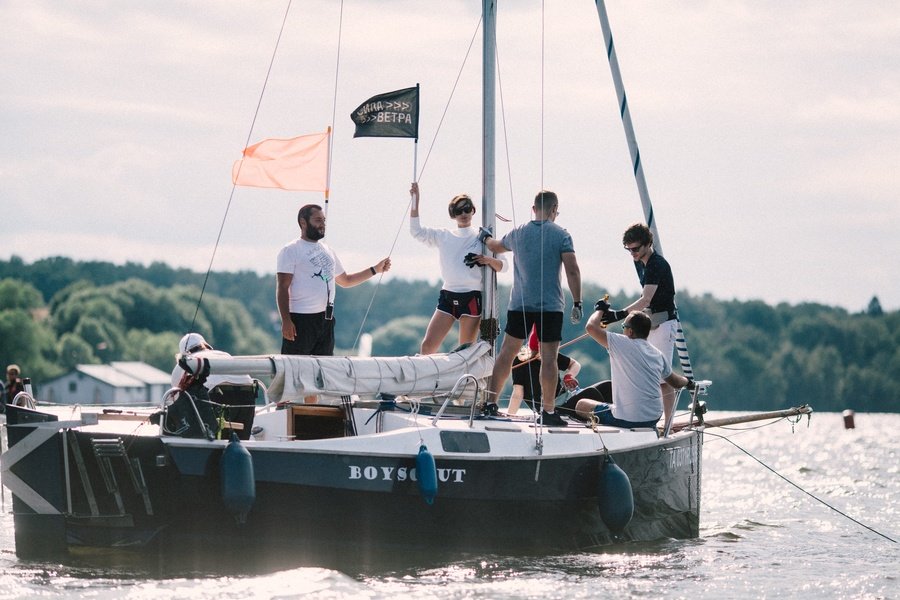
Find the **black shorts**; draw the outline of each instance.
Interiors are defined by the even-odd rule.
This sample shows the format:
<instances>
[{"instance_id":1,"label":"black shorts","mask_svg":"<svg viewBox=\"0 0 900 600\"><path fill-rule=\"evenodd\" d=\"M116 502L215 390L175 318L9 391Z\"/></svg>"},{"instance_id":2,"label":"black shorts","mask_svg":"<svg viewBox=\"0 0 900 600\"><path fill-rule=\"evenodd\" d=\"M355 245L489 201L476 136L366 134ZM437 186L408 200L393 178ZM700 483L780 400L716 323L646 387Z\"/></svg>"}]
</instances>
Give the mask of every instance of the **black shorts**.
<instances>
[{"instance_id":1,"label":"black shorts","mask_svg":"<svg viewBox=\"0 0 900 600\"><path fill-rule=\"evenodd\" d=\"M530 334L532 325L537 324L538 339L542 342L556 342L561 341L563 318L563 312L524 312L520 310L514 311L510 310L507 314L507 322L504 330L506 334L519 339L527 339Z\"/></svg>"},{"instance_id":2,"label":"black shorts","mask_svg":"<svg viewBox=\"0 0 900 600\"><path fill-rule=\"evenodd\" d=\"M482 310L482 295L481 291L472 291L459 293L447 291L442 289L439 294L439 300L436 309L441 312L448 314L458 320L461 316L469 316L480 317Z\"/></svg>"},{"instance_id":3,"label":"black shorts","mask_svg":"<svg viewBox=\"0 0 900 600\"><path fill-rule=\"evenodd\" d=\"M329 356L333 355L335 342L334 337L334 319L325 319L325 312L308 314L289 313L296 330L295 340L291 341L284 339L282 341L281 353L289 355L306 355Z\"/></svg>"}]
</instances>

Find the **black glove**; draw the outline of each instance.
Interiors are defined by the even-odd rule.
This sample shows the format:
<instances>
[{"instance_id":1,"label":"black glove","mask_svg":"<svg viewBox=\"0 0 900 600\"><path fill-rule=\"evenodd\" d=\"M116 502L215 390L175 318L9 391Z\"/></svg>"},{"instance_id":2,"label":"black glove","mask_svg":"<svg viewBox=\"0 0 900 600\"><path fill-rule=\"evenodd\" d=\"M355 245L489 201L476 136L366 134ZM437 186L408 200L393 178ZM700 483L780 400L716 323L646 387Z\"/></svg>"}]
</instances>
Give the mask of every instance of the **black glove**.
<instances>
[{"instance_id":1,"label":"black glove","mask_svg":"<svg viewBox=\"0 0 900 600\"><path fill-rule=\"evenodd\" d=\"M628 316L628 312L624 310L608 310L603 313L601 319L601 323L606 325L620 321L624 319Z\"/></svg>"},{"instance_id":2,"label":"black glove","mask_svg":"<svg viewBox=\"0 0 900 600\"><path fill-rule=\"evenodd\" d=\"M477 266L481 266L475 259L478 255L470 251L464 258L464 262L469 268L473 268Z\"/></svg>"},{"instance_id":3,"label":"black glove","mask_svg":"<svg viewBox=\"0 0 900 600\"><path fill-rule=\"evenodd\" d=\"M688 382L685 386L685 389L692 391L696 388L696 382L692 379L688 378Z\"/></svg>"},{"instance_id":4,"label":"black glove","mask_svg":"<svg viewBox=\"0 0 900 600\"><path fill-rule=\"evenodd\" d=\"M490 228L479 227L478 241L484 243L486 239L493 236L492 229Z\"/></svg>"},{"instance_id":5,"label":"black glove","mask_svg":"<svg viewBox=\"0 0 900 600\"><path fill-rule=\"evenodd\" d=\"M605 297L597 301L594 306L594 311L604 313L610 309L610 305Z\"/></svg>"}]
</instances>

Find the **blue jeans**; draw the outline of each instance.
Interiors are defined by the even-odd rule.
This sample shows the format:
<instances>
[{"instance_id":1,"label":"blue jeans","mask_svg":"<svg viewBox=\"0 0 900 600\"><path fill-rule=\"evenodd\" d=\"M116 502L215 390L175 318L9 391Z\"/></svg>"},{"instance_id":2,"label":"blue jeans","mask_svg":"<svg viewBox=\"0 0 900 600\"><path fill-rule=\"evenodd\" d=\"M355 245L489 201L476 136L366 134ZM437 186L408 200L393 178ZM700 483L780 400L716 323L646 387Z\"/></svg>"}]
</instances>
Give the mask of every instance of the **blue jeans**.
<instances>
[{"instance_id":1,"label":"blue jeans","mask_svg":"<svg viewBox=\"0 0 900 600\"><path fill-rule=\"evenodd\" d=\"M597 418L600 424L626 428L655 428L660 417L651 421L639 422L635 422L618 419L613 416L611 410L611 405L603 403L599 403L597 407L594 409L593 413Z\"/></svg>"}]
</instances>

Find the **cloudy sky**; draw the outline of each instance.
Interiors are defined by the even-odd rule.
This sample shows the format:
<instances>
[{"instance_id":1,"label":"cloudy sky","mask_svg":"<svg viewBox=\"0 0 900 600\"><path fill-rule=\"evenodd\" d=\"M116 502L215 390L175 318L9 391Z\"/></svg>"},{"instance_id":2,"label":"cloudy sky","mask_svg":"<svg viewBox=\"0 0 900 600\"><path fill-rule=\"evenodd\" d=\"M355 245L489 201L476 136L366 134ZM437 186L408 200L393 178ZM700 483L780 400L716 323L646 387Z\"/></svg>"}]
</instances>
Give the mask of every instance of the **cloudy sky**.
<instances>
[{"instance_id":1,"label":"cloudy sky","mask_svg":"<svg viewBox=\"0 0 900 600\"><path fill-rule=\"evenodd\" d=\"M334 142L327 239L352 272L392 253L392 277L437 279L437 254L410 239L406 217L409 183L419 169L425 225L447 226L446 201L460 191L480 196L480 32L467 62L465 53L479 23L479 1L345 0L294 0L267 84L263 89L287 0L150 2L102 0L68 3L46 0L1 0L0 5L0 101L2 108L0 259L16 255L30 261L56 254L84 260L163 262L176 266L273 273L278 248L298 235L295 212L301 204L324 201L322 194L231 187L230 167L248 141L318 132L334 123ZM812 301L862 310L874 294L886 309L900 309L900 235L900 6L894 1L612 1L608 9L665 255L673 265L677 287L690 293L795 304ZM556 191L561 198L559 223L571 231L584 278L610 290L636 292L639 287L620 238L626 226L642 217L593 1L555 0L536 0L500 0L498 43L503 113L498 122L497 212L519 224L529 218L532 196L542 187ZM417 84L422 86L420 140L353 138L349 112L369 96Z\"/></svg>"}]
</instances>

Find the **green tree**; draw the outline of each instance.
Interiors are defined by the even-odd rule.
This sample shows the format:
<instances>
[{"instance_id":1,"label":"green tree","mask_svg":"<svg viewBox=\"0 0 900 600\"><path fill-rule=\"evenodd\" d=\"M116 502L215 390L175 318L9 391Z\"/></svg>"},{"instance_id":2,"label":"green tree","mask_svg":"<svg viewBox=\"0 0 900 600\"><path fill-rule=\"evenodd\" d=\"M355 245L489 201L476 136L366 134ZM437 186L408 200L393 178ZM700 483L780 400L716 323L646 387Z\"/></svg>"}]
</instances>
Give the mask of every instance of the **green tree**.
<instances>
[{"instance_id":1,"label":"green tree","mask_svg":"<svg viewBox=\"0 0 900 600\"><path fill-rule=\"evenodd\" d=\"M94 354L91 346L77 335L73 333L66 333L61 336L59 343L59 363L63 370L67 372L73 370L79 364L95 364L100 362Z\"/></svg>"},{"instance_id":2,"label":"green tree","mask_svg":"<svg viewBox=\"0 0 900 600\"><path fill-rule=\"evenodd\" d=\"M40 308L44 305L43 297L40 292L33 286L23 281L9 278L0 280L0 310L18 309L29 310Z\"/></svg>"}]
</instances>

